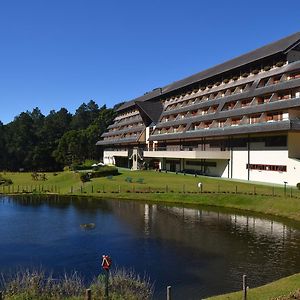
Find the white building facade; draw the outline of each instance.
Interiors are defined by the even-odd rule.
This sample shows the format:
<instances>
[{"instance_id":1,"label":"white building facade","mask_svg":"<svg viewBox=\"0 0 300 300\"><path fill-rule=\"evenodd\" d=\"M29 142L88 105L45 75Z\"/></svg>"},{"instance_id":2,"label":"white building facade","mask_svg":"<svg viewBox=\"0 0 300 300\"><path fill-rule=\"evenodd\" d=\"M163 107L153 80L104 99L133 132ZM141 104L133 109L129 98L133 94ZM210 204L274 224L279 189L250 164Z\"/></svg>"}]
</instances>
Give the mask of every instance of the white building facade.
<instances>
[{"instance_id":1,"label":"white building facade","mask_svg":"<svg viewBox=\"0 0 300 300\"><path fill-rule=\"evenodd\" d=\"M96 143L104 148L104 162L134 169L151 168L169 171L273 183L295 185L300 181L300 32L283 39L191 76L161 88L156 89L122 105L114 122L102 136L102 140Z\"/></svg>"}]
</instances>

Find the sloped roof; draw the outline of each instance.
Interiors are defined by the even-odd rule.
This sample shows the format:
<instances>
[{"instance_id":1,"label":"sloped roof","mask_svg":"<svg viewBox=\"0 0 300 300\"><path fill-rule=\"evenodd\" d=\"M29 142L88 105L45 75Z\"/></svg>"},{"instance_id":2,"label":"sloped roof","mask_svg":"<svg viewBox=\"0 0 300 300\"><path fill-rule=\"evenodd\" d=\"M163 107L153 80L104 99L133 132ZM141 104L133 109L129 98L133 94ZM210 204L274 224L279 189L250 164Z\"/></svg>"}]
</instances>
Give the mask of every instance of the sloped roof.
<instances>
[{"instance_id":1,"label":"sloped roof","mask_svg":"<svg viewBox=\"0 0 300 300\"><path fill-rule=\"evenodd\" d=\"M127 102L126 102L121 106L117 109L118 112L135 105L135 102L139 101L141 102L149 100L155 97L160 95L161 93L161 88L157 88L152 91L145 94L144 95Z\"/></svg>"},{"instance_id":2,"label":"sloped roof","mask_svg":"<svg viewBox=\"0 0 300 300\"><path fill-rule=\"evenodd\" d=\"M274 55L279 53L283 53L289 50L295 46L300 42L300 31L289 36L247 53L225 62L217 65L213 67L200 72L181 80L175 82L163 88L163 94L177 89L209 78L226 72L231 70L254 62Z\"/></svg>"},{"instance_id":3,"label":"sloped roof","mask_svg":"<svg viewBox=\"0 0 300 300\"><path fill-rule=\"evenodd\" d=\"M163 105L158 101L143 101L145 102L136 101L136 104L140 111L144 112L148 118L149 120L149 124L154 123L152 122L157 123L163 110Z\"/></svg>"},{"instance_id":4,"label":"sloped roof","mask_svg":"<svg viewBox=\"0 0 300 300\"><path fill-rule=\"evenodd\" d=\"M206 80L212 77L249 64L272 56L280 53L284 54L296 46L300 43L300 32L298 32L276 41L237 57L215 66L178 81L176 81L162 88L156 89L142 96L127 102L122 105L117 111L123 110L135 105L137 101L142 102L150 100L155 98L160 95L168 93L184 87L201 81Z\"/></svg>"}]
</instances>

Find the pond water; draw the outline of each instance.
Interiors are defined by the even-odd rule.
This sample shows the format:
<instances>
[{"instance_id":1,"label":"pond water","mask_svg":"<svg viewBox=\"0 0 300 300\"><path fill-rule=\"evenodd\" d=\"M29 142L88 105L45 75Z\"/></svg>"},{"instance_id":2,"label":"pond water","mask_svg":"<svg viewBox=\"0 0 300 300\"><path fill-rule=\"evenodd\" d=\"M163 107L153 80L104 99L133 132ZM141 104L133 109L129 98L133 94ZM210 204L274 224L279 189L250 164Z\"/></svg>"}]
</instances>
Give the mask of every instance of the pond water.
<instances>
[{"instance_id":1,"label":"pond water","mask_svg":"<svg viewBox=\"0 0 300 300\"><path fill-rule=\"evenodd\" d=\"M300 271L300 232L296 224L292 227L279 222L235 213L227 213L199 208L177 207L149 204L131 201L103 200L60 198L26 198L0 197L0 271L5 273L21 267L42 267L56 274L76 270L89 280L101 272L101 254L109 254L113 259L114 265L127 268L133 268L137 273L149 275L155 283L155 299L165 299L165 291L167 284L172 286L174 299L198 299L212 295L241 289L242 274L247 273L250 288ZM94 230L83 230L79 225L83 223L96 223Z\"/></svg>"}]
</instances>

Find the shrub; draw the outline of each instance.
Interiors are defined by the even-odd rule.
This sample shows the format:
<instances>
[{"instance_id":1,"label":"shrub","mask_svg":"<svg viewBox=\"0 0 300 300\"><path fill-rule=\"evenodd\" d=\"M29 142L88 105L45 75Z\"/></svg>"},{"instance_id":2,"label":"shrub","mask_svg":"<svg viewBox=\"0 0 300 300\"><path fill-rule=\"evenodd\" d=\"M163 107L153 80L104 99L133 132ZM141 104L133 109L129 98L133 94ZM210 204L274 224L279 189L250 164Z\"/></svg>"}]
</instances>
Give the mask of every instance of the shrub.
<instances>
[{"instance_id":1,"label":"shrub","mask_svg":"<svg viewBox=\"0 0 300 300\"><path fill-rule=\"evenodd\" d=\"M6 185L4 186L12 185L13 183L13 181L9 178L2 177L2 175L0 175L0 185Z\"/></svg>"},{"instance_id":2,"label":"shrub","mask_svg":"<svg viewBox=\"0 0 300 300\"><path fill-rule=\"evenodd\" d=\"M86 173L82 172L81 174L80 172L80 179L82 182L86 182L90 181L90 177L88 173Z\"/></svg>"},{"instance_id":3,"label":"shrub","mask_svg":"<svg viewBox=\"0 0 300 300\"><path fill-rule=\"evenodd\" d=\"M150 279L146 277L142 278L137 274L133 271L128 271L124 269L117 269L111 271L109 282L110 299L116 299L129 300L133 299L138 300L145 300L152 299L154 290L153 286L150 281ZM100 275L91 285L92 294L95 299L104 299L105 291L105 275Z\"/></svg>"},{"instance_id":4,"label":"shrub","mask_svg":"<svg viewBox=\"0 0 300 300\"><path fill-rule=\"evenodd\" d=\"M95 178L109 176L115 176L119 174L118 169L116 167L110 166L102 166L104 167L100 167L99 170L91 172L91 178Z\"/></svg>"},{"instance_id":5,"label":"shrub","mask_svg":"<svg viewBox=\"0 0 300 300\"><path fill-rule=\"evenodd\" d=\"M296 186L300 191L300 182L299 183L298 182Z\"/></svg>"},{"instance_id":6,"label":"shrub","mask_svg":"<svg viewBox=\"0 0 300 300\"><path fill-rule=\"evenodd\" d=\"M86 160L82 163L73 163L70 167L70 169L74 171L79 170L91 170L93 168L92 165L98 162L94 161L95 160Z\"/></svg>"},{"instance_id":7,"label":"shrub","mask_svg":"<svg viewBox=\"0 0 300 300\"><path fill-rule=\"evenodd\" d=\"M14 275L9 278L2 277L2 282L1 284L4 288L4 293L5 297L13 299L30 299L43 300L65 299L71 297L81 297L84 292L84 288L83 279L80 278L76 272L70 275L65 275L58 279L54 279L51 274L47 276L44 271L40 270L26 270L24 271L19 271Z\"/></svg>"}]
</instances>

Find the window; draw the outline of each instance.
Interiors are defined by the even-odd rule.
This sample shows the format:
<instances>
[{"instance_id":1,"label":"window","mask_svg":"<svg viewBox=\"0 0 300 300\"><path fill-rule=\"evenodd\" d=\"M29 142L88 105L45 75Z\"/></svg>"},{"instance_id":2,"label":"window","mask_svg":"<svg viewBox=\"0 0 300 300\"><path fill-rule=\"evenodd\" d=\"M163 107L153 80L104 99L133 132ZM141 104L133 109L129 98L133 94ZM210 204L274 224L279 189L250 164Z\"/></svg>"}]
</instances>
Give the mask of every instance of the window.
<instances>
[{"instance_id":1,"label":"window","mask_svg":"<svg viewBox=\"0 0 300 300\"><path fill-rule=\"evenodd\" d=\"M216 167L217 165L217 163L216 162L202 161L186 161L186 165L189 166L201 166L212 167Z\"/></svg>"},{"instance_id":2,"label":"window","mask_svg":"<svg viewBox=\"0 0 300 300\"><path fill-rule=\"evenodd\" d=\"M287 146L287 136L275 136L271 137L267 137L265 141L265 146L268 147L274 147Z\"/></svg>"},{"instance_id":3,"label":"window","mask_svg":"<svg viewBox=\"0 0 300 300\"><path fill-rule=\"evenodd\" d=\"M281 165L272 165L254 164L246 164L246 169L254 170L265 171L272 171L283 172L287 172L287 166Z\"/></svg>"}]
</instances>

